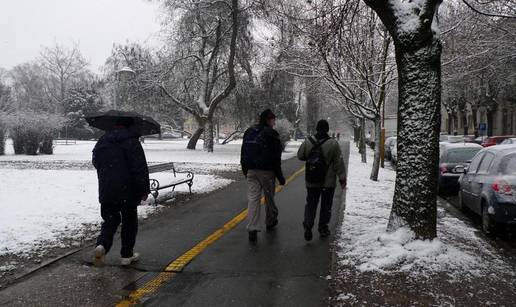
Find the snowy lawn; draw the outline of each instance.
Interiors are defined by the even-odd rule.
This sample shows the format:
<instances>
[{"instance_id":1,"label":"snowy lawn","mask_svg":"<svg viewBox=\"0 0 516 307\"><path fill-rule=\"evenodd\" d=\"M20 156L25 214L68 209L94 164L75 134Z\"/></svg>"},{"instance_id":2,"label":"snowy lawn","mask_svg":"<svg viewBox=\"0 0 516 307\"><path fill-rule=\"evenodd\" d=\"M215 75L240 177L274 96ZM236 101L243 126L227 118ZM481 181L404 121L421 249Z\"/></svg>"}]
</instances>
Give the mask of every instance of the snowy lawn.
<instances>
[{"instance_id":1,"label":"snowy lawn","mask_svg":"<svg viewBox=\"0 0 516 307\"><path fill-rule=\"evenodd\" d=\"M80 245L86 235L96 231L101 223L100 208L98 203L97 180L96 173L91 165L91 152L96 142L91 141L79 141L74 145L55 145L55 154L32 156L13 154L12 142L7 140L7 154L0 157L0 256L12 254L27 255L48 248ZM214 154L202 151L202 140L198 145L199 149L194 151L186 149L187 140L160 141L156 140L147 140L143 146L149 163L170 162L177 162L181 164L179 168L192 170L195 174L192 193L206 193L224 187L232 181L215 175L216 171L231 171L239 169L241 143L233 143L226 145L216 145ZM145 218L150 214L160 210L161 206L146 205L138 207L140 218ZM285 160L295 155L300 142L291 142L283 156ZM151 174L151 178L159 179L162 184L172 177L172 173L163 173ZM160 198L169 198L171 189L160 190ZM188 192L188 186L183 184L176 188L176 192Z\"/></svg>"},{"instance_id":2,"label":"snowy lawn","mask_svg":"<svg viewBox=\"0 0 516 307\"><path fill-rule=\"evenodd\" d=\"M187 150L186 147L188 140L161 140L147 139L143 145L148 163L154 163L173 162L195 164L202 164L204 169L226 169L233 170L239 166L240 160L240 155L241 141L236 141L226 145L215 145L214 152L210 153L203 151L203 143L201 139L198 143L197 150ZM76 164L80 162L88 163L91 159L95 141L78 141L73 145L55 145L53 155L39 155L35 156L23 155L14 155L14 151L12 145L12 140L8 139L6 142L6 155L0 156L0 162L4 165L9 162L17 162L24 161L36 163L49 162L61 162L65 161L71 164ZM289 142L285 151L282 156L283 160L294 157L301 142L293 141Z\"/></svg>"},{"instance_id":3,"label":"snowy lawn","mask_svg":"<svg viewBox=\"0 0 516 307\"><path fill-rule=\"evenodd\" d=\"M3 169L0 178L0 202L2 210L0 217L0 256L11 253L28 254L36 250L49 247L66 247L65 242L74 245L80 245L85 238L85 234L97 230L101 222L98 199L96 171L86 170L29 170ZM194 179L193 193L206 193L230 184L231 180L211 175L196 175ZM139 217L144 218L156 211L160 210L161 206L149 205L138 206ZM175 189L180 192L188 192L188 186L182 185ZM169 174L159 174L161 178L166 175L173 176ZM160 194L165 195L166 191Z\"/></svg>"},{"instance_id":4,"label":"snowy lawn","mask_svg":"<svg viewBox=\"0 0 516 307\"><path fill-rule=\"evenodd\" d=\"M351 144L350 153L348 185L344 216L337 243L338 265L337 276L343 284L350 283L344 279L357 278L369 292L375 280L387 287L400 286L405 278L415 281L426 280L441 286L459 281L484 279L487 275L506 279L503 284L514 283L515 279L514 268L495 250L483 239L476 235L476 229L448 213L442 208L438 208L438 238L430 241L414 240L414 234L408 229L404 228L392 233L385 233L391 208L395 181L395 171L388 169L381 169L378 183L370 180L371 164L362 164L357 149ZM359 288L350 289L345 286L338 289L334 299L339 305L364 304L363 297L357 298L358 294L353 291ZM445 277L443 283L437 282L436 276ZM383 289L373 289L384 296ZM369 155L368 160L372 162L373 157ZM409 290L401 288L400 293Z\"/></svg>"}]
</instances>

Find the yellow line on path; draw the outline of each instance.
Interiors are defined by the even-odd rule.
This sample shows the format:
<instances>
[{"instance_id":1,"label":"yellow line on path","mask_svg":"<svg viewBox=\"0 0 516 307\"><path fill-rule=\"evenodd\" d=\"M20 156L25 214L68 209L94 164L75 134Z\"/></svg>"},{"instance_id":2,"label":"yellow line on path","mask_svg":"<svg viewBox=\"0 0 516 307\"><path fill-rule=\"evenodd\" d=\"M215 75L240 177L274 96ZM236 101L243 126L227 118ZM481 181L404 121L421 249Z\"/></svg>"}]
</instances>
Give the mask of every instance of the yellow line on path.
<instances>
[{"instance_id":1,"label":"yellow line on path","mask_svg":"<svg viewBox=\"0 0 516 307\"><path fill-rule=\"evenodd\" d=\"M167 265L164 271L156 277L148 282L142 287L135 290L129 294L128 298L123 300L116 305L118 307L132 306L138 304L143 297L155 293L159 288L162 285L173 277L177 272L181 272L187 264L191 262L196 257L209 246L218 240L225 234L233 229L247 217L247 209L245 209L219 229L214 232L185 253ZM283 190L285 186L295 179L304 172L305 168L304 166L288 178L284 186L276 186L275 192L277 193ZM263 196L261 200L262 205L266 202Z\"/></svg>"}]
</instances>

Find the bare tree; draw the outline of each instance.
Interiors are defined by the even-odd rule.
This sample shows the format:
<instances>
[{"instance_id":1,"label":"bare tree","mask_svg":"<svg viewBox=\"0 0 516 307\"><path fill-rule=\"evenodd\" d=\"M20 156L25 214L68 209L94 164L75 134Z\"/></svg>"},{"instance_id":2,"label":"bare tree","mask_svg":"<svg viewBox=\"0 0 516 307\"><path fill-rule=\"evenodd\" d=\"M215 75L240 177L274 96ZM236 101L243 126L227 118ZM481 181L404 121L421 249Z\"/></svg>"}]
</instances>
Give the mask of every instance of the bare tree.
<instances>
[{"instance_id":1,"label":"bare tree","mask_svg":"<svg viewBox=\"0 0 516 307\"><path fill-rule=\"evenodd\" d=\"M53 100L60 104L62 104L66 97L67 91L78 78L85 74L88 63L81 54L78 46L74 45L70 50L58 44L56 44L51 47L45 47L41 52L39 62L42 68L47 74L46 83L47 81L48 92L51 96Z\"/></svg>"},{"instance_id":2,"label":"bare tree","mask_svg":"<svg viewBox=\"0 0 516 307\"><path fill-rule=\"evenodd\" d=\"M228 97L236 86L235 69L235 59L239 29L239 5L238 0L212 2L208 1L198 1L194 2L169 0L164 3L172 14L182 12L178 23L174 23L176 32L173 38L174 47L162 60L160 69L150 81L157 84L170 101L195 117L199 127L192 136L187 148L195 149L198 139L206 132L204 146L207 151L213 152L214 127L213 120L215 112L220 104Z\"/></svg>"},{"instance_id":3,"label":"bare tree","mask_svg":"<svg viewBox=\"0 0 516 307\"><path fill-rule=\"evenodd\" d=\"M382 111L386 96L387 86L393 79L391 75L395 66L389 58L390 53L391 37L381 25L375 13L367 7L362 7L359 2L354 10L341 11L332 6L325 5L317 10L318 12L325 11L315 21L314 30L312 37L317 50L323 61L325 69L325 78L330 82L331 86L341 97L340 101L347 111L362 121L368 120L374 123L375 137L375 154L370 179L377 181L380 164L380 143ZM366 161L365 151L362 147L362 162ZM348 15L353 11L353 19ZM327 27L333 31L326 31Z\"/></svg>"}]
</instances>

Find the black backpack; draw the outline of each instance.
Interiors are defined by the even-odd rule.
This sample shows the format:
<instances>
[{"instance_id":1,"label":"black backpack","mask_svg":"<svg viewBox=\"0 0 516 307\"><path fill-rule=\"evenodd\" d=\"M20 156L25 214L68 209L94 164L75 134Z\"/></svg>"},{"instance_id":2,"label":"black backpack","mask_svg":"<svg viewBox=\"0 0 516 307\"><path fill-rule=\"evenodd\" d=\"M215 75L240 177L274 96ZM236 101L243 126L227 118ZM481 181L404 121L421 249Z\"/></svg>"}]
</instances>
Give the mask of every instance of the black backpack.
<instances>
[{"instance_id":1,"label":"black backpack","mask_svg":"<svg viewBox=\"0 0 516 307\"><path fill-rule=\"evenodd\" d=\"M249 129L243 141L242 152L242 159L247 165L249 169L266 169L271 166L267 164L268 150L263 127L257 126Z\"/></svg>"},{"instance_id":2,"label":"black backpack","mask_svg":"<svg viewBox=\"0 0 516 307\"><path fill-rule=\"evenodd\" d=\"M311 137L307 138L313 145L313 147L308 155L307 162L306 160L305 175L306 181L310 183L324 183L326 175L329 167L323 154L322 146L329 138L322 139L317 142Z\"/></svg>"}]
</instances>

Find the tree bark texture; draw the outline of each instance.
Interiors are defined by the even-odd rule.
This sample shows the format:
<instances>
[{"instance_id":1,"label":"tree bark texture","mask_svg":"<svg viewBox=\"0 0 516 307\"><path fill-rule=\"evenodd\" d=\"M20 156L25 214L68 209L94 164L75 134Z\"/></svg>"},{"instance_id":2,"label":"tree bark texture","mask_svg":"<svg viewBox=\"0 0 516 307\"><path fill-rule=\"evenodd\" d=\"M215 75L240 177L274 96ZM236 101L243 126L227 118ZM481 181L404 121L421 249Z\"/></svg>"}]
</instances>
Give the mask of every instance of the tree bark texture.
<instances>
[{"instance_id":1,"label":"tree bark texture","mask_svg":"<svg viewBox=\"0 0 516 307\"><path fill-rule=\"evenodd\" d=\"M378 177L380 165L380 158L382 144L380 144L381 130L381 118L377 117L374 122L375 136L375 140L374 157L372 169L370 177L370 179L374 181L378 181Z\"/></svg>"},{"instance_id":2,"label":"tree bark texture","mask_svg":"<svg viewBox=\"0 0 516 307\"><path fill-rule=\"evenodd\" d=\"M4 155L5 153L5 131L4 129L0 127L0 155Z\"/></svg>"},{"instance_id":3,"label":"tree bark texture","mask_svg":"<svg viewBox=\"0 0 516 307\"><path fill-rule=\"evenodd\" d=\"M204 132L206 123L204 119L197 117L196 118L198 125L197 129L192 135L187 145L187 149L194 150L196 149L196 146L198 141L203 134Z\"/></svg>"},{"instance_id":4,"label":"tree bark texture","mask_svg":"<svg viewBox=\"0 0 516 307\"><path fill-rule=\"evenodd\" d=\"M206 124L205 136L204 143L204 150L208 152L213 152L214 150L214 125L213 120L208 120Z\"/></svg>"},{"instance_id":5,"label":"tree bark texture","mask_svg":"<svg viewBox=\"0 0 516 307\"><path fill-rule=\"evenodd\" d=\"M436 212L439 148L440 115L441 99L441 44L437 39L432 39L417 48L400 43L396 44L396 57L399 81L398 138L398 158L396 184L392 210L388 229L393 230L399 227L408 225L415 233L418 238L430 239L436 237Z\"/></svg>"},{"instance_id":6,"label":"tree bark texture","mask_svg":"<svg viewBox=\"0 0 516 307\"><path fill-rule=\"evenodd\" d=\"M365 118L362 118L360 119L361 123L360 130L360 134L359 151L361 155L361 162L363 163L367 163L366 146L366 141L365 143L366 138L365 129Z\"/></svg>"}]
</instances>

